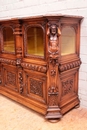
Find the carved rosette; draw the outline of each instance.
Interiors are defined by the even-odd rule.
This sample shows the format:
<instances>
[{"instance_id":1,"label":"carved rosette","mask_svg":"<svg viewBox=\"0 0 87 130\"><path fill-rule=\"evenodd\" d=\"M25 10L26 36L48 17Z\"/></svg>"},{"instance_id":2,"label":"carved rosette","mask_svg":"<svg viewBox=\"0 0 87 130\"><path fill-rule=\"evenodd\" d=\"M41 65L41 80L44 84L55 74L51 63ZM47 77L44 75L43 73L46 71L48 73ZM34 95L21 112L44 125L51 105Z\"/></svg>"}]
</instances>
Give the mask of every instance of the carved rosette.
<instances>
[{"instance_id":1,"label":"carved rosette","mask_svg":"<svg viewBox=\"0 0 87 130\"><path fill-rule=\"evenodd\" d=\"M19 72L19 91L21 95L23 92L23 77L22 72Z\"/></svg>"}]
</instances>

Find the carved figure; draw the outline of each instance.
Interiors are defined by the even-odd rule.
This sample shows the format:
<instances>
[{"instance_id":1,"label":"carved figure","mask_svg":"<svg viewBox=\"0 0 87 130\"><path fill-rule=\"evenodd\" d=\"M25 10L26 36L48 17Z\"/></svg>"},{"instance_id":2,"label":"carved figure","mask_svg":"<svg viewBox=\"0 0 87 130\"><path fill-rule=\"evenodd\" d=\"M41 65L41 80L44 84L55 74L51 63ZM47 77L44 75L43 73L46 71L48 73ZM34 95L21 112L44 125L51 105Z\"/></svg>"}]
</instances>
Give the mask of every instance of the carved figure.
<instances>
[{"instance_id":1,"label":"carved figure","mask_svg":"<svg viewBox=\"0 0 87 130\"><path fill-rule=\"evenodd\" d=\"M47 34L49 37L49 46L48 51L50 55L48 56L53 59L57 59L58 57L59 51L58 40L58 36L61 34L59 28L58 29L57 25L53 24L55 25L51 25L48 29Z\"/></svg>"}]
</instances>

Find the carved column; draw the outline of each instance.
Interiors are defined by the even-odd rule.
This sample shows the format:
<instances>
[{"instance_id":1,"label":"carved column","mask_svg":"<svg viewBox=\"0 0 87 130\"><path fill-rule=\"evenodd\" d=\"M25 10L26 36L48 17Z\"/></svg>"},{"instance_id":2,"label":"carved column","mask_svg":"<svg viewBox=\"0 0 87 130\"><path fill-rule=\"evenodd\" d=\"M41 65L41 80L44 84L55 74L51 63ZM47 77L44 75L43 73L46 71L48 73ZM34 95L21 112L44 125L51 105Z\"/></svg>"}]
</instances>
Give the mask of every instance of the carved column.
<instances>
[{"instance_id":1,"label":"carved column","mask_svg":"<svg viewBox=\"0 0 87 130\"><path fill-rule=\"evenodd\" d=\"M54 24L53 24L49 26L48 29L47 34L49 39L48 48L48 60L49 64L48 73L48 106L46 118L50 120L50 121L54 121L62 117L61 112L60 114L60 109L58 105L58 101L59 89L59 85L60 85L58 69L59 61L59 45L58 38L60 35L61 34L58 26Z\"/></svg>"},{"instance_id":2,"label":"carved column","mask_svg":"<svg viewBox=\"0 0 87 130\"><path fill-rule=\"evenodd\" d=\"M16 55L17 59L23 58L22 57L22 45L23 47L22 42L23 42L22 37L22 31L21 22L19 20L18 23L15 24L14 35L15 35L15 39L16 43L15 41L16 45Z\"/></svg>"},{"instance_id":3,"label":"carved column","mask_svg":"<svg viewBox=\"0 0 87 130\"><path fill-rule=\"evenodd\" d=\"M22 26L20 21L18 21L15 25L14 33L16 42L15 41L16 45L16 65L18 69L18 79L19 89L19 93L22 94L23 92L23 72L21 64L22 60L22 54L23 56L22 52L24 52L22 50L23 46L22 48L23 44L23 40L22 33Z\"/></svg>"}]
</instances>

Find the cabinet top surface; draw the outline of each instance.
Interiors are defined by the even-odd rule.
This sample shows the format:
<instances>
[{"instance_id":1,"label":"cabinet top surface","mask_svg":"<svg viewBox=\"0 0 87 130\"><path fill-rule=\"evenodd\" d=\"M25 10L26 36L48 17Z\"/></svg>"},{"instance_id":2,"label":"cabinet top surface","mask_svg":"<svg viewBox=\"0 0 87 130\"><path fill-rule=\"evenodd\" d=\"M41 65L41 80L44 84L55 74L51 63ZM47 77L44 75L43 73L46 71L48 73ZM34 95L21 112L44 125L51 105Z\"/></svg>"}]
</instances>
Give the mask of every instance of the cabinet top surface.
<instances>
[{"instance_id":1,"label":"cabinet top surface","mask_svg":"<svg viewBox=\"0 0 87 130\"><path fill-rule=\"evenodd\" d=\"M23 21L35 19L52 19L50 20L54 19L52 20L56 19L60 19L58 20L63 19L67 19L65 18L69 19L80 20L84 18L81 16L69 15L55 14L47 14L45 15L32 16L26 17L18 17L14 18L4 19L0 20L1 23L6 21L10 21L8 22L12 21L16 21L23 20Z\"/></svg>"}]
</instances>

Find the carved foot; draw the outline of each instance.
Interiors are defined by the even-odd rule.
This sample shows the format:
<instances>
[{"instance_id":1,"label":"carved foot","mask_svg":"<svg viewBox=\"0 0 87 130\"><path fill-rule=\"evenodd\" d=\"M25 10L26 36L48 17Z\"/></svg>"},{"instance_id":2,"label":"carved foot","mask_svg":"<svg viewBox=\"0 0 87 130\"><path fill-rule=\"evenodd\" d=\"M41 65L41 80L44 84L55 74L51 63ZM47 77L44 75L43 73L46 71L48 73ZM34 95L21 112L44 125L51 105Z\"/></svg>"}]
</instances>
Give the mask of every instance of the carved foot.
<instances>
[{"instance_id":1,"label":"carved foot","mask_svg":"<svg viewBox=\"0 0 87 130\"><path fill-rule=\"evenodd\" d=\"M80 104L77 104L75 107L75 109L79 108L80 106Z\"/></svg>"},{"instance_id":2,"label":"carved foot","mask_svg":"<svg viewBox=\"0 0 87 130\"><path fill-rule=\"evenodd\" d=\"M60 112L60 109L57 107L49 107L47 110L47 115L44 117L47 119L51 122L53 122L51 123L57 122L61 119L62 115Z\"/></svg>"}]
</instances>

